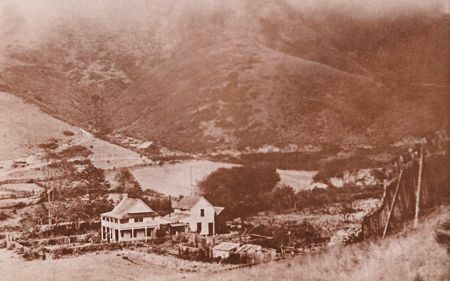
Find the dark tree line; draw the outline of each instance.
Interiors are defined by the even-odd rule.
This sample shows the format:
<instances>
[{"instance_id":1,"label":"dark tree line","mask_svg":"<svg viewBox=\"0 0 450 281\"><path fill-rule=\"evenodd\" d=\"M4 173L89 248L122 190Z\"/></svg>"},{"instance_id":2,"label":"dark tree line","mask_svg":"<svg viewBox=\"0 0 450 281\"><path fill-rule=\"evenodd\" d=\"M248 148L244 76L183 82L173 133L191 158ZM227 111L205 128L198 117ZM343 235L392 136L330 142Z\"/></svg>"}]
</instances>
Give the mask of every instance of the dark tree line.
<instances>
[{"instance_id":1,"label":"dark tree line","mask_svg":"<svg viewBox=\"0 0 450 281\"><path fill-rule=\"evenodd\" d=\"M199 185L202 194L215 205L226 207L227 214L231 217L245 217L267 209L269 204L268 198L276 185L279 182L280 178L275 169L270 167L260 166L253 167L247 166L228 168L221 168L211 174L204 180Z\"/></svg>"},{"instance_id":2,"label":"dark tree line","mask_svg":"<svg viewBox=\"0 0 450 281\"><path fill-rule=\"evenodd\" d=\"M261 211L272 211L276 212L297 211L307 208L320 208L328 205L337 203L341 205L342 213L347 213L351 211L349 203L359 199L376 198L381 197L382 189L374 187L347 186L343 188L330 187L326 188L316 188L312 190L304 190L295 192L293 188L289 186L279 184L280 177L274 168L263 166L241 166L230 168L221 168L211 174L204 180L199 185L201 193L215 205L225 207L226 213L229 219L240 217L241 218L256 214Z\"/></svg>"}]
</instances>

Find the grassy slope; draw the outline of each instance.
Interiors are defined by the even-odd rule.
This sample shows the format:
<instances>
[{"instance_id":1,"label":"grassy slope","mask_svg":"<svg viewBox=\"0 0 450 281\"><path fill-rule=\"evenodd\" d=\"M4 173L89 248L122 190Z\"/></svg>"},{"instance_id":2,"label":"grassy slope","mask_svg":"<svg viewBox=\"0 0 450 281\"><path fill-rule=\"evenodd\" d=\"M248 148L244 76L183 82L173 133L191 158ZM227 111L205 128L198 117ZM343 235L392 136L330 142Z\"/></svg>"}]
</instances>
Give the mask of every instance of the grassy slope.
<instances>
[{"instance_id":1,"label":"grassy slope","mask_svg":"<svg viewBox=\"0 0 450 281\"><path fill-rule=\"evenodd\" d=\"M249 43L239 41L234 43L212 44L189 56L182 54L171 59L168 63L154 68L148 73L142 76L128 91L126 95L120 95L118 104L123 104L131 94L140 102L133 107L123 107L117 108L119 124L126 125L127 130L150 137L157 136L169 146L199 150L211 148L225 148L229 147L242 149L248 146L258 147L267 144L285 146L291 143L300 144L317 142L321 136L326 141L342 141L352 133L349 123L351 117L354 129L360 124L367 124L367 112L360 111L356 103L363 95L368 100L372 100L375 83L368 78L341 71L327 65L286 54L259 44ZM327 137L323 132L331 132ZM146 130L142 130L145 124Z\"/></svg>"},{"instance_id":2,"label":"grassy slope","mask_svg":"<svg viewBox=\"0 0 450 281\"><path fill-rule=\"evenodd\" d=\"M74 130L71 126L50 116L44 114L36 107L26 103L15 96L0 92L0 132L3 132L0 136L0 160L13 159L33 154L39 150L37 146L42 143L46 143L51 138L55 138L59 139L63 142L67 142L71 137L64 136L62 132L65 130Z\"/></svg>"},{"instance_id":3,"label":"grassy slope","mask_svg":"<svg viewBox=\"0 0 450 281\"><path fill-rule=\"evenodd\" d=\"M408 135L416 135L439 128L446 121L448 100L448 65L444 58L448 56L448 17L436 18L420 14L390 19L363 21L340 15L331 15L326 19L309 18L279 1L267 1L262 11L257 1L247 3L238 11L223 8L199 14L191 11L173 15L166 30L158 23L119 32L112 32L102 25L72 23L68 26L57 26L51 35L33 49L9 50L14 59L0 75L0 87L32 100L52 113L85 127L94 125L95 112L91 98L95 94L105 96L107 125L113 129L124 129L130 134L154 140L160 140L166 145L184 150L203 151L207 149L230 148L272 144L280 147L293 142L300 145L318 142L356 143L381 142L387 143Z\"/></svg>"},{"instance_id":4,"label":"grassy slope","mask_svg":"<svg viewBox=\"0 0 450 281\"><path fill-rule=\"evenodd\" d=\"M40 173L32 170L44 164L41 157L45 151L38 144L48 143L50 139L57 139L60 149L70 146L77 145L82 145L90 148L93 152L91 159L95 165L102 168L106 168L130 166L143 163L144 160L149 161L145 156L141 158L139 154L124 148L96 138L87 132L44 113L36 106L4 92L0 92L0 136L0 176L0 180L14 178L19 178L38 177ZM15 168L11 168L12 161L15 159L26 159L30 166ZM65 131L73 132L74 136L67 136L62 133Z\"/></svg>"},{"instance_id":5,"label":"grassy slope","mask_svg":"<svg viewBox=\"0 0 450 281\"><path fill-rule=\"evenodd\" d=\"M222 274L216 277L221 280L344 280L348 281L395 280L448 280L450 273L448 265L450 260L445 248L438 244L434 238L434 228L440 223L449 219L449 208L447 207L423 220L419 231L408 231L382 241L369 243L363 243L343 248L332 249L326 253L304 257L300 257L271 266L264 266L234 271L230 274Z\"/></svg>"}]
</instances>

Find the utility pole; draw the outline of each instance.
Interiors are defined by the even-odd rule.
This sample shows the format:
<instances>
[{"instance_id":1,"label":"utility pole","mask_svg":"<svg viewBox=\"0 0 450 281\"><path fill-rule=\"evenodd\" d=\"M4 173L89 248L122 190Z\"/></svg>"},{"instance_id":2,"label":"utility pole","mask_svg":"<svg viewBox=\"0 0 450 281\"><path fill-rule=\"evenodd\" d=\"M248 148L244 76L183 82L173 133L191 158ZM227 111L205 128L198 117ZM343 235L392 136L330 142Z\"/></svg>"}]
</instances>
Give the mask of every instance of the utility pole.
<instances>
[{"instance_id":1,"label":"utility pole","mask_svg":"<svg viewBox=\"0 0 450 281\"><path fill-rule=\"evenodd\" d=\"M48 220L50 226L52 224L51 215L51 201L50 188L47 189L48 203Z\"/></svg>"},{"instance_id":2,"label":"utility pole","mask_svg":"<svg viewBox=\"0 0 450 281\"><path fill-rule=\"evenodd\" d=\"M386 237L388 229L393 213L395 206L396 201L400 185L402 178L403 173L403 169L402 169L398 178L398 180L394 194L390 208L388 218L383 232L382 239L383 239Z\"/></svg>"},{"instance_id":3,"label":"utility pole","mask_svg":"<svg viewBox=\"0 0 450 281\"><path fill-rule=\"evenodd\" d=\"M422 178L423 162L423 145L420 150L419 170L418 175L418 180L416 194L415 214L414 223L414 228L417 228L418 226L418 222L420 203L421 183Z\"/></svg>"}]
</instances>

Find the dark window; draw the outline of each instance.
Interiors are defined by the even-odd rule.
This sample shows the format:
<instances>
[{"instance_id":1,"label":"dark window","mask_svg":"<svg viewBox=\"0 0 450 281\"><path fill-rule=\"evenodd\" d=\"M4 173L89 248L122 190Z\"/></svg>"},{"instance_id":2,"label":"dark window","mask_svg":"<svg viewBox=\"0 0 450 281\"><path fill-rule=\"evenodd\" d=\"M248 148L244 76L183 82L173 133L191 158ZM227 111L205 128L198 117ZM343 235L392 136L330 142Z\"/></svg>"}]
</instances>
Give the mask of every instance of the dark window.
<instances>
[{"instance_id":1,"label":"dark window","mask_svg":"<svg viewBox=\"0 0 450 281\"><path fill-rule=\"evenodd\" d=\"M127 219L121 219L120 222L122 224L127 223L130 221Z\"/></svg>"},{"instance_id":2,"label":"dark window","mask_svg":"<svg viewBox=\"0 0 450 281\"><path fill-rule=\"evenodd\" d=\"M133 233L133 237L137 237L137 231L134 231Z\"/></svg>"},{"instance_id":3,"label":"dark window","mask_svg":"<svg viewBox=\"0 0 450 281\"><path fill-rule=\"evenodd\" d=\"M214 225L211 221L209 224L208 222L208 231L209 235L213 235L214 233Z\"/></svg>"},{"instance_id":4,"label":"dark window","mask_svg":"<svg viewBox=\"0 0 450 281\"><path fill-rule=\"evenodd\" d=\"M139 218L135 218L135 222L143 222L143 218L141 217Z\"/></svg>"},{"instance_id":5,"label":"dark window","mask_svg":"<svg viewBox=\"0 0 450 281\"><path fill-rule=\"evenodd\" d=\"M200 213L201 217L204 217L204 209L200 209Z\"/></svg>"},{"instance_id":6,"label":"dark window","mask_svg":"<svg viewBox=\"0 0 450 281\"><path fill-rule=\"evenodd\" d=\"M202 226L201 222L198 222L197 225L197 232L200 233L202 228Z\"/></svg>"}]
</instances>

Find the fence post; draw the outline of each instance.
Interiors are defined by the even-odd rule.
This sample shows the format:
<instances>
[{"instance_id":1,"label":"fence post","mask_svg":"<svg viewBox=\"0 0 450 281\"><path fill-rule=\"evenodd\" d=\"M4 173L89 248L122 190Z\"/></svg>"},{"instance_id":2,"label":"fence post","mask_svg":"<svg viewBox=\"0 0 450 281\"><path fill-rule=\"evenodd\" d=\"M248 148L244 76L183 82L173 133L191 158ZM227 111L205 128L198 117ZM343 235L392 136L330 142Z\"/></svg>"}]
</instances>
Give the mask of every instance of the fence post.
<instances>
[{"instance_id":1,"label":"fence post","mask_svg":"<svg viewBox=\"0 0 450 281\"><path fill-rule=\"evenodd\" d=\"M420 200L421 184L422 177L423 163L423 146L421 146L420 155L419 165L418 180L416 194L415 214L414 223L414 228L417 228L418 226L418 221L420 204Z\"/></svg>"},{"instance_id":2,"label":"fence post","mask_svg":"<svg viewBox=\"0 0 450 281\"><path fill-rule=\"evenodd\" d=\"M393 212L395 205L398 192L399 188L403 173L403 168L400 172L394 195L392 200L392 204L390 205L390 209L387 222L386 223L383 233L382 238L383 240L386 236L387 232L390 222Z\"/></svg>"}]
</instances>

